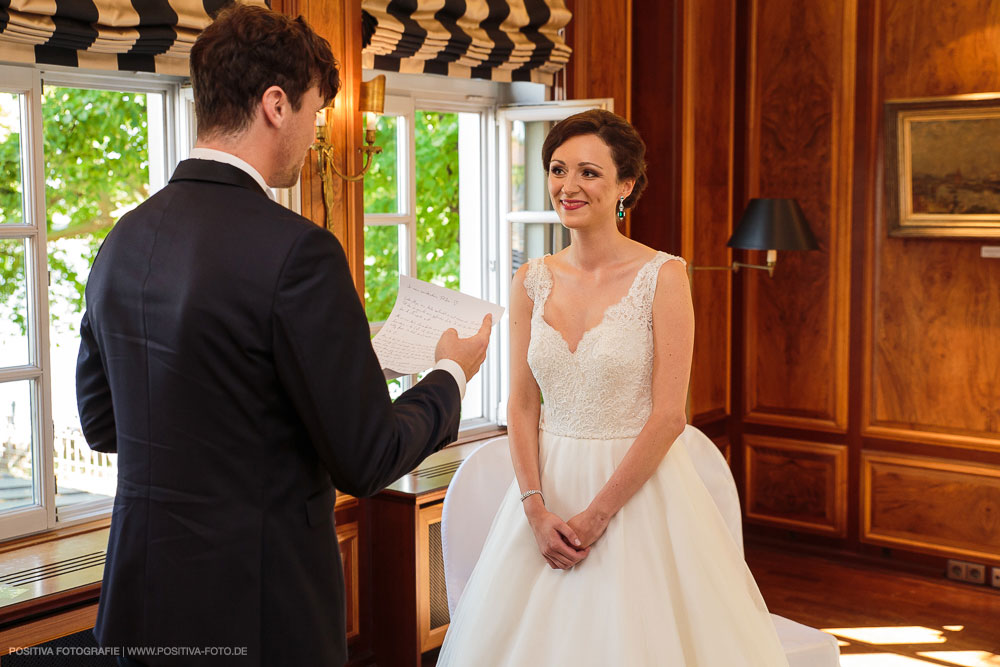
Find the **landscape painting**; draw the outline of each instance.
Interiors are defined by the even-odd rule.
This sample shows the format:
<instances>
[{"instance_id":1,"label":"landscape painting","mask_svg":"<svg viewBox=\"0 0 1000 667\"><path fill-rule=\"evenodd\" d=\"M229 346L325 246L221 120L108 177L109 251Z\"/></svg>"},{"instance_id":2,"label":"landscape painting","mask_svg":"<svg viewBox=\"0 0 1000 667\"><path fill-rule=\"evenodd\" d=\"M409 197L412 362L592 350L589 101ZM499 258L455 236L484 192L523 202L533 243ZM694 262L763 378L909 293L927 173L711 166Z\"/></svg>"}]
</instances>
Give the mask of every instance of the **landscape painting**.
<instances>
[{"instance_id":1,"label":"landscape painting","mask_svg":"<svg viewBox=\"0 0 1000 667\"><path fill-rule=\"evenodd\" d=\"M886 162L887 206L890 236L977 237L1000 236L1000 97L978 95L928 100L908 100L887 102L886 125L887 145Z\"/></svg>"}]
</instances>

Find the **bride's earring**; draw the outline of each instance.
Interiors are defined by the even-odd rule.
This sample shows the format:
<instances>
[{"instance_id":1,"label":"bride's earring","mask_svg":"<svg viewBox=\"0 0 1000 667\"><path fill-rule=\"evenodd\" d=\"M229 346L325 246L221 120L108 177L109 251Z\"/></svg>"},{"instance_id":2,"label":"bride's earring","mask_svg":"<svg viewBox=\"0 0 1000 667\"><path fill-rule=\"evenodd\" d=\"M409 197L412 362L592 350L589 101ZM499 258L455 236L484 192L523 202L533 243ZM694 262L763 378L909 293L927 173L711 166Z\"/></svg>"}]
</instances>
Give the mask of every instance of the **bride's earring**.
<instances>
[{"instance_id":1,"label":"bride's earring","mask_svg":"<svg viewBox=\"0 0 1000 667\"><path fill-rule=\"evenodd\" d=\"M625 198L624 196L620 196L617 212L617 217L620 219L624 218L625 214L624 204Z\"/></svg>"}]
</instances>

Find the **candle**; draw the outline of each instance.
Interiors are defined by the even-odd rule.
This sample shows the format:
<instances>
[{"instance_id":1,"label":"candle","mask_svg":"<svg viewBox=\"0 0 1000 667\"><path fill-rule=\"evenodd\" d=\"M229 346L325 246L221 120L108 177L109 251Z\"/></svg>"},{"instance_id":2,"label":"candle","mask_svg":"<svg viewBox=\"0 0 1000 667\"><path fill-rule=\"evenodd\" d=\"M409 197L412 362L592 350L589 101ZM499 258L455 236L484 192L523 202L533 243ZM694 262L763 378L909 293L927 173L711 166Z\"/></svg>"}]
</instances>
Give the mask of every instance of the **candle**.
<instances>
[{"instance_id":1,"label":"candle","mask_svg":"<svg viewBox=\"0 0 1000 667\"><path fill-rule=\"evenodd\" d=\"M316 127L324 127L326 123L325 110L324 108L316 113L316 118L315 123Z\"/></svg>"}]
</instances>

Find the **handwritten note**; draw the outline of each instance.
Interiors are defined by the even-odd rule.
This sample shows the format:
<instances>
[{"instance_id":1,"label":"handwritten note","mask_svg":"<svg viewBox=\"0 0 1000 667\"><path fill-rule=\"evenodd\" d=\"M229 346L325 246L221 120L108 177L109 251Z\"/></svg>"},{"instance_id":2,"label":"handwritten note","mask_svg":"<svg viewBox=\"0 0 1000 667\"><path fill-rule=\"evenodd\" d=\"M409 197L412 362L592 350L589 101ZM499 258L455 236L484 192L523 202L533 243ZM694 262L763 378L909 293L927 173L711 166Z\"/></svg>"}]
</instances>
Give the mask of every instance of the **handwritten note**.
<instances>
[{"instance_id":1,"label":"handwritten note","mask_svg":"<svg viewBox=\"0 0 1000 667\"><path fill-rule=\"evenodd\" d=\"M398 295L392 311L382 328L371 342L387 379L421 372L435 365L434 353L437 343L445 329L454 328L460 337L470 337L478 331L486 314L491 312L494 324L499 322L505 309L492 303L446 288L401 275Z\"/></svg>"}]
</instances>

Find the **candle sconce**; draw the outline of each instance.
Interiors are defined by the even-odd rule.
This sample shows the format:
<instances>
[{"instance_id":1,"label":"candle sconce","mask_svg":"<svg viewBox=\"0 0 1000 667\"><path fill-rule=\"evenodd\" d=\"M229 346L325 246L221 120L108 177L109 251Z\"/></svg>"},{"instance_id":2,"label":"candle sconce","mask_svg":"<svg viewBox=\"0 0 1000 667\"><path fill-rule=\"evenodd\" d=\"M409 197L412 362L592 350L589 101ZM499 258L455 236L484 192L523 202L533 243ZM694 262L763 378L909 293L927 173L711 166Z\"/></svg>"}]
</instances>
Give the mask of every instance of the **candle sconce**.
<instances>
[{"instance_id":1,"label":"candle sconce","mask_svg":"<svg viewBox=\"0 0 1000 667\"><path fill-rule=\"evenodd\" d=\"M334 176L349 182L357 182L362 180L373 164L374 156L382 152L383 147L375 145L377 121L378 115L383 114L385 91L385 75L380 75L367 82L362 82L360 86L359 111L363 113L365 125L364 144L357 150L365 155L363 168L358 174L352 175L341 172L337 167L334 160L334 146L332 142L331 116L334 109L335 101L316 113L316 138L311 148L317 152L318 171L321 179L323 200L327 218L327 228L331 228Z\"/></svg>"}]
</instances>

